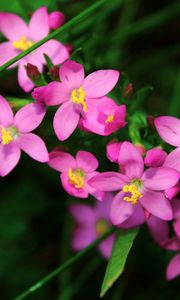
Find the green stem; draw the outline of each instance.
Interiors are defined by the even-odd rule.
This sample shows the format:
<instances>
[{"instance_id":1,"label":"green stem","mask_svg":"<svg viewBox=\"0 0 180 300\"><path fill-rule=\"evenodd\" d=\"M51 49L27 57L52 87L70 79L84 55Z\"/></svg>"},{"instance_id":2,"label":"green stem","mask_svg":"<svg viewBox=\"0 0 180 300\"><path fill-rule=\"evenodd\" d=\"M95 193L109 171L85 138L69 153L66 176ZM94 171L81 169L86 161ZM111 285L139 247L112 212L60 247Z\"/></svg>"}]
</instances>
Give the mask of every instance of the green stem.
<instances>
[{"instance_id":1,"label":"green stem","mask_svg":"<svg viewBox=\"0 0 180 300\"><path fill-rule=\"evenodd\" d=\"M61 27L56 30L52 32L47 36L36 43L33 46L22 52L18 55L13 58L6 63L4 64L0 67L0 71L2 71L6 69L13 64L27 55L45 43L56 36L57 35L67 30L71 27L73 26L89 15L95 10L99 7L104 3L108 1L106 0L99 0L76 16L69 21Z\"/></svg>"},{"instance_id":2,"label":"green stem","mask_svg":"<svg viewBox=\"0 0 180 300\"><path fill-rule=\"evenodd\" d=\"M47 275L34 285L29 288L21 294L15 298L13 299L16 300L20 300L24 299L31 294L35 292L42 287L48 282L64 271L68 268L70 267L76 262L84 255L97 246L100 242L104 240L113 233L114 233L116 229L117 228L113 227L112 228L100 237L97 239L91 244L75 255L68 260L63 264Z\"/></svg>"}]
</instances>

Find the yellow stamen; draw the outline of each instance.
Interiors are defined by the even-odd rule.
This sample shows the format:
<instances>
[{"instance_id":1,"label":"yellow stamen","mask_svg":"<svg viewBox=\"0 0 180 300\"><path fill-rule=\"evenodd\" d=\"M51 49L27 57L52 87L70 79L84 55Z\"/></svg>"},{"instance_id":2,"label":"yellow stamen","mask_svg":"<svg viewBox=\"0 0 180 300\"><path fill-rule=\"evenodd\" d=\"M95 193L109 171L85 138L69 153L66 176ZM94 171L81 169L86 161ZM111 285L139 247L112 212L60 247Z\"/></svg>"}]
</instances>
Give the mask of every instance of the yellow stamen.
<instances>
[{"instance_id":1,"label":"yellow stamen","mask_svg":"<svg viewBox=\"0 0 180 300\"><path fill-rule=\"evenodd\" d=\"M7 144L8 144L13 141L13 138L9 131L7 130L3 127L2 126L1 133L1 138L2 144L6 145Z\"/></svg>"},{"instance_id":2,"label":"yellow stamen","mask_svg":"<svg viewBox=\"0 0 180 300\"><path fill-rule=\"evenodd\" d=\"M78 189L83 188L85 182L84 181L85 174L84 173L81 169L75 169L73 172L72 168L69 168L68 172L68 176L70 184L74 185L74 187Z\"/></svg>"},{"instance_id":3,"label":"yellow stamen","mask_svg":"<svg viewBox=\"0 0 180 300\"><path fill-rule=\"evenodd\" d=\"M124 185L123 188L123 192L127 193L127 192L131 194L131 197L126 196L124 197L123 198L124 201L131 202L132 204L136 204L139 198L142 198L143 196L138 189L137 185L135 184L131 184L129 185Z\"/></svg>"},{"instance_id":4,"label":"yellow stamen","mask_svg":"<svg viewBox=\"0 0 180 300\"><path fill-rule=\"evenodd\" d=\"M97 221L96 226L96 232L100 235L101 235L107 232L107 231L109 227L108 222L106 220L102 219L101 219Z\"/></svg>"},{"instance_id":5,"label":"yellow stamen","mask_svg":"<svg viewBox=\"0 0 180 300\"><path fill-rule=\"evenodd\" d=\"M114 117L115 116L111 115L105 120L105 123L110 123L114 121Z\"/></svg>"},{"instance_id":6,"label":"yellow stamen","mask_svg":"<svg viewBox=\"0 0 180 300\"><path fill-rule=\"evenodd\" d=\"M85 101L85 97L86 95L82 87L81 87L77 89L74 89L71 94L71 99L73 103L74 101L74 103L82 105L84 111L86 112L87 110L87 105Z\"/></svg>"},{"instance_id":7,"label":"yellow stamen","mask_svg":"<svg viewBox=\"0 0 180 300\"><path fill-rule=\"evenodd\" d=\"M13 47L17 49L22 51L26 50L31 47L34 43L33 41L29 40L24 36L22 36L19 41L14 41L13 43Z\"/></svg>"}]
</instances>

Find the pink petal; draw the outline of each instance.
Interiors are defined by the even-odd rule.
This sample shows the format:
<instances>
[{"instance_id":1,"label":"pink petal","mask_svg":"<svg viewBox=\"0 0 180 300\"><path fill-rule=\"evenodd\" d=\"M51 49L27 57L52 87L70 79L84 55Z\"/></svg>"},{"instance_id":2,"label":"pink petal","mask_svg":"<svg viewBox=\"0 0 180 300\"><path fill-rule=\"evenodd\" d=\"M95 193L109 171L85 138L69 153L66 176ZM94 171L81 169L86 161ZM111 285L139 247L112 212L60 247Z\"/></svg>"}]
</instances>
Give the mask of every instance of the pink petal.
<instances>
[{"instance_id":1,"label":"pink petal","mask_svg":"<svg viewBox=\"0 0 180 300\"><path fill-rule=\"evenodd\" d=\"M97 236L94 229L90 226L77 226L73 234L72 244L72 248L76 251L79 251L83 249L93 242L97 237Z\"/></svg>"},{"instance_id":2,"label":"pink petal","mask_svg":"<svg viewBox=\"0 0 180 300\"><path fill-rule=\"evenodd\" d=\"M13 41L17 41L23 36L27 37L27 26L23 19L16 15L11 13L0 12L0 29L4 36L9 40Z\"/></svg>"},{"instance_id":3,"label":"pink petal","mask_svg":"<svg viewBox=\"0 0 180 300\"><path fill-rule=\"evenodd\" d=\"M179 237L180 239L180 219L179 219L173 223L173 227L175 232L178 238Z\"/></svg>"},{"instance_id":4,"label":"pink petal","mask_svg":"<svg viewBox=\"0 0 180 300\"><path fill-rule=\"evenodd\" d=\"M145 171L141 179L142 179L144 186L148 188L149 189L156 190L158 191L167 189L172 187L175 186L178 181L180 176L178 172L171 168L164 167L161 167L157 168L150 168Z\"/></svg>"},{"instance_id":5,"label":"pink petal","mask_svg":"<svg viewBox=\"0 0 180 300\"><path fill-rule=\"evenodd\" d=\"M166 278L167 280L171 280L180 275L180 254L177 254L170 262L167 268L166 273Z\"/></svg>"},{"instance_id":6,"label":"pink petal","mask_svg":"<svg viewBox=\"0 0 180 300\"><path fill-rule=\"evenodd\" d=\"M174 237L169 239L161 245L162 247L168 250L176 251L180 251L180 238L177 236Z\"/></svg>"},{"instance_id":7,"label":"pink petal","mask_svg":"<svg viewBox=\"0 0 180 300\"><path fill-rule=\"evenodd\" d=\"M87 198L88 196L88 191L86 189L82 188L75 188L74 185L73 185L69 183L69 179L67 173L62 173L60 176L61 182L63 187L66 191L69 194L75 197L80 198Z\"/></svg>"},{"instance_id":8,"label":"pink petal","mask_svg":"<svg viewBox=\"0 0 180 300\"><path fill-rule=\"evenodd\" d=\"M87 97L92 98L99 98L104 96L112 90L116 84L119 78L120 73L118 71L112 70L101 70L94 72L87 76L84 81L83 85L83 89L84 89L87 96Z\"/></svg>"},{"instance_id":9,"label":"pink petal","mask_svg":"<svg viewBox=\"0 0 180 300\"><path fill-rule=\"evenodd\" d=\"M4 42L0 44L0 65L2 65L14 57L19 53L12 45L12 42Z\"/></svg>"},{"instance_id":10,"label":"pink petal","mask_svg":"<svg viewBox=\"0 0 180 300\"><path fill-rule=\"evenodd\" d=\"M172 200L180 191L180 184L179 183L177 184L173 187L169 189L166 189L164 192L165 196L170 200Z\"/></svg>"},{"instance_id":11,"label":"pink petal","mask_svg":"<svg viewBox=\"0 0 180 300\"><path fill-rule=\"evenodd\" d=\"M96 158L92 153L85 151L78 151L76 157L77 164L78 168L79 168L85 171L86 172L92 172L97 169L99 164L97 159Z\"/></svg>"},{"instance_id":12,"label":"pink petal","mask_svg":"<svg viewBox=\"0 0 180 300\"><path fill-rule=\"evenodd\" d=\"M69 56L69 53L66 46L65 46L57 40L52 39L50 40L38 48L35 52L35 56L44 64L46 64L45 57L44 59L44 54L48 55L55 66L56 65L63 63L66 59L67 60Z\"/></svg>"},{"instance_id":13,"label":"pink petal","mask_svg":"<svg viewBox=\"0 0 180 300\"><path fill-rule=\"evenodd\" d=\"M82 65L71 60L68 60L61 66L60 71L60 78L63 83L66 84L67 87L72 90L73 89L79 88L82 84L84 79L84 70L83 65Z\"/></svg>"},{"instance_id":14,"label":"pink petal","mask_svg":"<svg viewBox=\"0 0 180 300\"><path fill-rule=\"evenodd\" d=\"M16 144L17 143L12 142L11 144L5 145L0 144L0 176L4 177L12 171L18 163L19 161L21 152L19 148Z\"/></svg>"},{"instance_id":15,"label":"pink petal","mask_svg":"<svg viewBox=\"0 0 180 300\"><path fill-rule=\"evenodd\" d=\"M122 228L127 229L136 227L143 224L145 221L145 215L141 205L140 204L136 204L138 205L135 205L135 209L133 213L127 220L122 223L121 223L119 227Z\"/></svg>"},{"instance_id":16,"label":"pink petal","mask_svg":"<svg viewBox=\"0 0 180 300\"><path fill-rule=\"evenodd\" d=\"M136 208L136 206L129 202L123 200L123 197L127 195L123 192L119 192L113 199L110 211L110 215L111 221L113 224L114 225L119 225L121 224L131 216L134 212Z\"/></svg>"},{"instance_id":17,"label":"pink petal","mask_svg":"<svg viewBox=\"0 0 180 300\"><path fill-rule=\"evenodd\" d=\"M79 112L76 111L72 102L69 101L69 102L63 104L57 111L54 117L53 124L54 129L57 136L59 140L63 141L67 139L73 133L77 126L79 121L80 116Z\"/></svg>"},{"instance_id":18,"label":"pink petal","mask_svg":"<svg viewBox=\"0 0 180 300\"><path fill-rule=\"evenodd\" d=\"M20 132L25 133L29 132L35 129L39 126L43 119L45 115L46 111L44 106L40 104L36 103L31 103L27 105L26 105L17 112L14 118L14 125L18 128Z\"/></svg>"},{"instance_id":19,"label":"pink petal","mask_svg":"<svg viewBox=\"0 0 180 300\"><path fill-rule=\"evenodd\" d=\"M44 162L44 163L49 161L49 157L45 144L41 138L36 135L32 133L26 133L24 134L20 134L20 135L17 141L18 146L26 153L31 157L36 160L40 162Z\"/></svg>"},{"instance_id":20,"label":"pink petal","mask_svg":"<svg viewBox=\"0 0 180 300\"><path fill-rule=\"evenodd\" d=\"M165 141L171 145L179 147L180 145L180 119L176 118L177 117L162 116L157 118L154 120L155 126L161 138Z\"/></svg>"},{"instance_id":21,"label":"pink petal","mask_svg":"<svg viewBox=\"0 0 180 300\"><path fill-rule=\"evenodd\" d=\"M162 166L164 162L167 155L167 153L163 150L160 148L155 148L148 150L146 153L146 155L144 161L145 165L149 167L158 167Z\"/></svg>"},{"instance_id":22,"label":"pink petal","mask_svg":"<svg viewBox=\"0 0 180 300\"><path fill-rule=\"evenodd\" d=\"M107 238L107 239L100 243L99 247L98 245L100 251L104 257L108 260L110 258L111 254L114 241L114 235L111 236Z\"/></svg>"},{"instance_id":23,"label":"pink petal","mask_svg":"<svg viewBox=\"0 0 180 300\"><path fill-rule=\"evenodd\" d=\"M136 179L141 178L143 172L144 166L142 157L137 149L134 145L129 142L123 142L121 146L118 159L121 171L126 174L126 175L132 179Z\"/></svg>"},{"instance_id":24,"label":"pink petal","mask_svg":"<svg viewBox=\"0 0 180 300\"><path fill-rule=\"evenodd\" d=\"M107 219L105 220L110 221L110 209L112 202L112 201L114 197L113 193L109 192L105 192L102 201L98 201L96 204L96 208L94 212L94 213L96 217L96 219Z\"/></svg>"},{"instance_id":25,"label":"pink petal","mask_svg":"<svg viewBox=\"0 0 180 300\"><path fill-rule=\"evenodd\" d=\"M179 173L180 171L180 147L176 149L171 152L166 158L163 166L172 168L178 171Z\"/></svg>"},{"instance_id":26,"label":"pink petal","mask_svg":"<svg viewBox=\"0 0 180 300\"><path fill-rule=\"evenodd\" d=\"M88 183L90 179L94 177L95 175L99 174L98 172L94 171L95 172L86 173L85 187L84 187L88 192L90 194L96 199L100 201L102 201L104 196L104 192L103 191L99 191L94 188Z\"/></svg>"},{"instance_id":27,"label":"pink petal","mask_svg":"<svg viewBox=\"0 0 180 300\"><path fill-rule=\"evenodd\" d=\"M75 220L78 224L87 225L95 226L95 222L94 209L93 208L87 205L83 204L73 204L75 205L70 205L69 210L70 213Z\"/></svg>"},{"instance_id":28,"label":"pink petal","mask_svg":"<svg viewBox=\"0 0 180 300\"><path fill-rule=\"evenodd\" d=\"M20 86L24 91L28 93L29 92L31 91L34 86L34 83L32 81L27 75L26 71L25 66L27 63L23 60L19 63L18 70L18 82Z\"/></svg>"},{"instance_id":29,"label":"pink petal","mask_svg":"<svg viewBox=\"0 0 180 300\"><path fill-rule=\"evenodd\" d=\"M38 41L48 35L49 31L49 21L47 8L44 6L36 10L31 17L29 24L29 28L28 35L34 42Z\"/></svg>"},{"instance_id":30,"label":"pink petal","mask_svg":"<svg viewBox=\"0 0 180 300\"><path fill-rule=\"evenodd\" d=\"M0 96L0 124L6 127L7 126L12 125L13 121L13 113L11 108L9 104L4 97Z\"/></svg>"},{"instance_id":31,"label":"pink petal","mask_svg":"<svg viewBox=\"0 0 180 300\"><path fill-rule=\"evenodd\" d=\"M69 91L68 89L64 84L59 82L54 81L45 86L35 88L32 94L33 98L38 102L43 103L49 106L53 106L56 105L61 104L69 100Z\"/></svg>"},{"instance_id":32,"label":"pink petal","mask_svg":"<svg viewBox=\"0 0 180 300\"><path fill-rule=\"evenodd\" d=\"M151 215L151 217L147 220L147 224L150 232L155 241L160 245L168 240L169 236L169 227L167 222L160 219Z\"/></svg>"},{"instance_id":33,"label":"pink petal","mask_svg":"<svg viewBox=\"0 0 180 300\"><path fill-rule=\"evenodd\" d=\"M142 191L143 197L139 199L140 202L145 209L153 215L163 220L172 220L173 215L172 212L171 204L170 204L169 200L167 200L162 192L158 192L152 191L149 190L144 188L143 193Z\"/></svg>"},{"instance_id":34,"label":"pink petal","mask_svg":"<svg viewBox=\"0 0 180 300\"><path fill-rule=\"evenodd\" d=\"M123 185L128 183L129 181L127 177L122 174L120 174L116 172L103 172L105 173L101 173L95 176L91 179L87 183L96 189L102 191L113 191L120 190L123 186Z\"/></svg>"},{"instance_id":35,"label":"pink petal","mask_svg":"<svg viewBox=\"0 0 180 300\"><path fill-rule=\"evenodd\" d=\"M77 165L76 166L76 161L73 156L68 153L59 151L58 152L54 151L49 154L49 160L48 165L52 168L60 172L68 172L69 167L70 168L75 169Z\"/></svg>"},{"instance_id":36,"label":"pink petal","mask_svg":"<svg viewBox=\"0 0 180 300\"><path fill-rule=\"evenodd\" d=\"M116 162L117 164L118 160L119 154L122 143L120 142L115 141L117 140L113 140L109 142L106 147L106 155L108 159L112 162Z\"/></svg>"}]
</instances>

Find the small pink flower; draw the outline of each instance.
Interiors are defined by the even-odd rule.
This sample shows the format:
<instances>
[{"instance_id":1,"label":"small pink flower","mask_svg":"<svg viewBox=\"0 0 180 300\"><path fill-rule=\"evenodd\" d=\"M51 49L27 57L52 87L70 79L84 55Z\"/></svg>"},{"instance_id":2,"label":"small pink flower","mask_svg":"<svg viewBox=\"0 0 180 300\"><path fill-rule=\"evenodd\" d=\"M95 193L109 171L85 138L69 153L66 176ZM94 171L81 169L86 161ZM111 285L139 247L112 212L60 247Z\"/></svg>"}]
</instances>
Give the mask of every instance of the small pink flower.
<instances>
[{"instance_id":1,"label":"small pink flower","mask_svg":"<svg viewBox=\"0 0 180 300\"><path fill-rule=\"evenodd\" d=\"M63 141L67 139L74 131L78 125L81 115L85 118L89 110L89 106L97 101L97 98L101 98L111 91L117 82L119 77L119 72L114 70L100 70L92 73L85 78L83 65L70 60L67 60L60 68L60 78L61 82L52 82L45 87L35 88L35 89L32 95L36 101L43 102L47 105L57 105L62 104L55 114L54 120L53 124L55 132L59 140Z\"/></svg>"},{"instance_id":2,"label":"small pink flower","mask_svg":"<svg viewBox=\"0 0 180 300\"><path fill-rule=\"evenodd\" d=\"M163 150L161 148L157 147L158 148L153 148L147 151L146 154L146 155L144 159L144 164L148 167L158 167L162 166L164 162L166 157L167 157L167 153Z\"/></svg>"},{"instance_id":3,"label":"small pink flower","mask_svg":"<svg viewBox=\"0 0 180 300\"><path fill-rule=\"evenodd\" d=\"M104 197L102 202L97 202L95 207L91 207L87 205L81 204L70 205L70 212L76 223L76 226L73 235L72 243L72 247L75 251L79 251L86 247L90 244L96 239L107 231L111 226L109 215L110 208L113 196L111 193L106 193ZM111 252L114 240L114 235L112 235L102 242L100 244L98 247L103 256L107 259L110 257Z\"/></svg>"},{"instance_id":4,"label":"small pink flower","mask_svg":"<svg viewBox=\"0 0 180 300\"><path fill-rule=\"evenodd\" d=\"M144 209L151 214L165 220L172 220L172 209L169 201L165 197L163 193L164 190L173 186L178 182L180 176L178 172L170 168L165 167L151 168L144 171L144 165L142 157L134 145L129 142L124 142L121 146L118 160L120 169L122 173L112 172L107 172L99 174L93 177L89 182L90 185L100 191L114 191L121 190L114 198L112 204L110 213L112 222L115 225L120 225L131 216L135 213L137 209Z\"/></svg>"},{"instance_id":5,"label":"small pink flower","mask_svg":"<svg viewBox=\"0 0 180 300\"><path fill-rule=\"evenodd\" d=\"M28 25L18 16L12 13L0 12L0 30L3 34L3 35L9 40L0 44L0 66L31 46L38 41L47 36L50 30L49 21L48 9L44 6L36 10L33 14ZM15 64L10 67L18 66L18 80L19 84L24 91L29 92L34 86L33 82L29 78L26 73L25 66L28 63L30 63L37 66L40 72L42 73L43 65L46 64L43 53L47 54L55 65L63 62L70 56L65 46L58 41L52 39L31 53L20 60Z\"/></svg>"},{"instance_id":6,"label":"small pink flower","mask_svg":"<svg viewBox=\"0 0 180 300\"><path fill-rule=\"evenodd\" d=\"M98 192L88 184L88 180L99 173L95 171L98 167L98 162L94 155L89 152L85 151L78 151L75 158L68 153L60 151L54 151L50 153L49 166L61 173L60 177L63 188L71 195L80 198L87 198L89 194L94 195L98 200L102 200L104 193Z\"/></svg>"},{"instance_id":7,"label":"small pink flower","mask_svg":"<svg viewBox=\"0 0 180 300\"><path fill-rule=\"evenodd\" d=\"M54 11L50 13L49 16L49 25L50 29L54 29L53 30L58 28L62 25L63 25L65 21L65 17L63 13L58 11Z\"/></svg>"},{"instance_id":8,"label":"small pink flower","mask_svg":"<svg viewBox=\"0 0 180 300\"><path fill-rule=\"evenodd\" d=\"M32 103L25 106L17 112L15 116L13 116L13 113L7 101L0 95L0 176L6 176L17 164L20 158L21 150L25 152L31 157L36 160L40 162L46 162L50 159L45 145L41 138L30 132L37 128L42 121L45 114L45 109L43 105L37 104Z\"/></svg>"},{"instance_id":9,"label":"small pink flower","mask_svg":"<svg viewBox=\"0 0 180 300\"><path fill-rule=\"evenodd\" d=\"M88 108L88 113L85 119L83 117L81 120L83 128L91 132L93 132L100 135L105 136L109 135L123 127L128 123L125 121L126 113L126 106L124 105L117 105L111 98L107 97L102 97L104 98L100 99L94 103L89 103Z\"/></svg>"},{"instance_id":10,"label":"small pink flower","mask_svg":"<svg viewBox=\"0 0 180 300\"><path fill-rule=\"evenodd\" d=\"M167 116L161 116L157 118L154 121L155 126L161 138L166 142L171 145L176 147L180 147L180 119L175 117Z\"/></svg>"}]
</instances>

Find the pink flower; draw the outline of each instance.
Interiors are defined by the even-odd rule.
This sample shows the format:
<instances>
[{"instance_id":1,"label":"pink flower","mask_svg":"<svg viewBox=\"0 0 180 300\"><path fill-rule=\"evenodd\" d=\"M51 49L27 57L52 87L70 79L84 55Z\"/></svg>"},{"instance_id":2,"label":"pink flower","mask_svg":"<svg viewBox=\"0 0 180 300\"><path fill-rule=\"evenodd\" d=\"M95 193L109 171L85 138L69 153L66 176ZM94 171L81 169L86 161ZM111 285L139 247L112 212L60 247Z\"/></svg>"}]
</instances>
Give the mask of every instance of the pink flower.
<instances>
[{"instance_id":1,"label":"pink flower","mask_svg":"<svg viewBox=\"0 0 180 300\"><path fill-rule=\"evenodd\" d=\"M171 280L178 276L180 276L180 254L177 254L177 255L173 257L173 258L168 265L166 272L166 278L167 280Z\"/></svg>"},{"instance_id":2,"label":"pink flower","mask_svg":"<svg viewBox=\"0 0 180 300\"><path fill-rule=\"evenodd\" d=\"M70 205L70 212L76 223L76 226L73 235L72 243L72 247L75 251L79 251L86 247L90 244L96 239L107 231L111 227L111 223L109 217L110 206L112 201L113 195L110 193L106 193L104 197L102 202L97 202L95 207L91 207L87 205L80 204ZM112 235L102 242L100 244L98 247L103 256L107 259L110 257L111 252L114 240L114 235Z\"/></svg>"},{"instance_id":3,"label":"pink flower","mask_svg":"<svg viewBox=\"0 0 180 300\"><path fill-rule=\"evenodd\" d=\"M83 128L91 132L93 132L103 136L105 136L109 135L123 127L128 123L126 121L125 123L126 111L126 106L124 105L117 105L111 98L107 97L103 97L103 98L99 100L94 103L93 102L89 103L88 108L88 113L85 119L83 118L82 117L81 121Z\"/></svg>"},{"instance_id":4,"label":"pink flower","mask_svg":"<svg viewBox=\"0 0 180 300\"><path fill-rule=\"evenodd\" d=\"M43 119L45 114L45 108L41 105L32 103L25 106L17 112L15 116L13 116L13 113L7 101L0 95L0 176L6 176L17 164L20 158L21 150L25 152L31 157L36 160L40 162L46 162L50 159L45 145L41 138L30 132L39 126Z\"/></svg>"},{"instance_id":5,"label":"pink flower","mask_svg":"<svg viewBox=\"0 0 180 300\"><path fill-rule=\"evenodd\" d=\"M3 34L3 35L9 40L0 44L0 66L31 46L38 41L47 36L50 30L48 12L46 7L41 7L35 11L30 19L29 26L25 23L23 19L16 15L11 13L0 12L0 30ZM50 57L54 64L59 64L65 61L69 56L69 54L65 46L64 46L58 41L52 39L34 51L17 62L14 66L18 65L18 80L19 84L24 91L29 92L34 86L33 82L29 78L26 73L25 66L28 63L30 63L37 66L40 72L42 72L43 66L46 63L43 54L45 53Z\"/></svg>"},{"instance_id":6,"label":"pink flower","mask_svg":"<svg viewBox=\"0 0 180 300\"><path fill-rule=\"evenodd\" d=\"M76 128L79 122L81 114L85 118L89 110L89 105L97 102L97 98L101 98L111 91L117 82L119 77L119 72L114 70L100 70L92 73L85 78L83 66L73 61L69 60L62 65L60 69L60 78L61 82L52 82L44 87L36 88L33 93L33 97L34 97L36 101L44 102L47 105L57 105L62 104L60 108L57 111L55 115L53 124L55 132L59 140L63 141L67 139L73 132Z\"/></svg>"},{"instance_id":7,"label":"pink flower","mask_svg":"<svg viewBox=\"0 0 180 300\"><path fill-rule=\"evenodd\" d=\"M98 200L102 200L104 193L98 192L88 184L88 180L99 173L95 171L98 167L98 162L94 155L89 152L85 151L78 151L75 158L68 153L59 151L54 151L50 153L49 166L61 173L60 177L63 188L71 195L80 198L87 198L89 194L94 195Z\"/></svg>"},{"instance_id":8,"label":"pink flower","mask_svg":"<svg viewBox=\"0 0 180 300\"><path fill-rule=\"evenodd\" d=\"M165 220L172 220L172 209L170 203L165 197L163 193L164 190L173 186L178 182L180 176L178 172L170 168L164 167L154 168L150 168L144 171L144 165L142 157L134 145L129 142L124 142L121 146L118 160L120 169L122 173L112 172L107 172L96 175L88 182L91 186L100 191L114 191L121 190L114 198L112 204L110 213L112 222L115 225L120 225L131 216L136 213L136 209L140 210L144 209L151 214Z\"/></svg>"},{"instance_id":9,"label":"pink flower","mask_svg":"<svg viewBox=\"0 0 180 300\"><path fill-rule=\"evenodd\" d=\"M162 166L164 162L166 157L167 157L167 153L163 150L161 148L157 147L158 148L153 148L147 151L146 154L146 155L144 159L144 164L148 167L158 167Z\"/></svg>"},{"instance_id":10,"label":"pink flower","mask_svg":"<svg viewBox=\"0 0 180 300\"><path fill-rule=\"evenodd\" d=\"M161 138L166 142L171 145L176 147L180 147L180 119L176 118L177 117L165 116L161 116L157 118L154 121L155 126Z\"/></svg>"}]
</instances>

